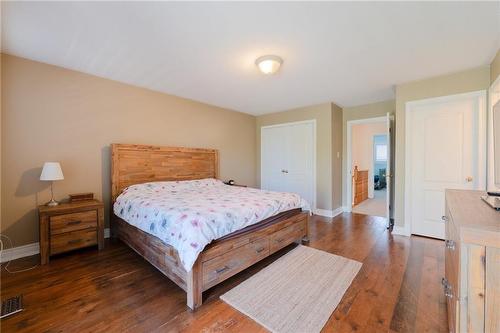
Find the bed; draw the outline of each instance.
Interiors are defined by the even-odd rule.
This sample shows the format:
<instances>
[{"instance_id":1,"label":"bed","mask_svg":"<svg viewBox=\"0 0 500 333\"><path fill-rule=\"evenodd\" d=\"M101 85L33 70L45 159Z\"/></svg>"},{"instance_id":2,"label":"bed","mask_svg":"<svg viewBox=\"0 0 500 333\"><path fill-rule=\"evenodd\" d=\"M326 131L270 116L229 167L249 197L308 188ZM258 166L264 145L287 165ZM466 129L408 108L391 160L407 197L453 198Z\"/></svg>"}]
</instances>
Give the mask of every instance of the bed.
<instances>
[{"instance_id":1,"label":"bed","mask_svg":"<svg viewBox=\"0 0 500 333\"><path fill-rule=\"evenodd\" d=\"M244 203L259 205L254 196L260 195L256 189L237 188L222 184L218 179L219 159L217 150L211 149L168 147L126 144L111 144L112 166L111 189L113 210L111 225L113 236L117 237L148 261L187 293L187 306L194 310L202 304L202 293L239 272L294 242L307 241L309 213L300 208L292 198L276 200L271 192L262 197L262 209L252 212L256 217L247 214L245 219L232 217L231 212L240 210L239 215L247 211ZM192 229L201 228L198 222L225 221L226 227L208 227L201 229L204 236L195 242L186 236L188 227ZM177 218L167 220L180 221L185 218L188 223L178 225L185 229L176 231L174 225L166 225L162 215L167 213ZM230 204L219 211L205 208L215 196L219 200L214 207L225 199ZM174 199L183 204L190 203L186 213L172 206ZM227 214L225 220L220 217L211 219L203 214ZM191 201L192 192L200 192L198 199L206 202ZM245 200L240 203L226 198L241 197ZM168 234L154 231L162 227L168 229ZM171 208L168 212L159 208L164 205ZM198 213L200 220L193 218Z\"/></svg>"}]
</instances>

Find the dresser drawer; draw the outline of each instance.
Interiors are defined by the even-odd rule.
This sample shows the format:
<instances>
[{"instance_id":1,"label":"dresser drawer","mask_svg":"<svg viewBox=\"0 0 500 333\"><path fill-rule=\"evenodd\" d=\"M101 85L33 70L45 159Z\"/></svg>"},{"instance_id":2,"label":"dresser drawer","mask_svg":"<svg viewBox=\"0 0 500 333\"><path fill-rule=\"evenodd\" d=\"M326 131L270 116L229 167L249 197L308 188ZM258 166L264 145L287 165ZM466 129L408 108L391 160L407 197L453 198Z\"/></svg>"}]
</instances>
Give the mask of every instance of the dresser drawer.
<instances>
[{"instance_id":1,"label":"dresser drawer","mask_svg":"<svg viewBox=\"0 0 500 333\"><path fill-rule=\"evenodd\" d=\"M207 290L207 289L232 276L269 255L269 239L266 237L255 240L248 244L242 246L210 260L206 261L202 264L203 276L203 290Z\"/></svg>"},{"instance_id":2,"label":"dresser drawer","mask_svg":"<svg viewBox=\"0 0 500 333\"><path fill-rule=\"evenodd\" d=\"M291 225L277 231L270 235L270 251L271 253L275 252L288 245L294 241L301 238L305 235L306 231L306 219L303 220Z\"/></svg>"},{"instance_id":3,"label":"dresser drawer","mask_svg":"<svg viewBox=\"0 0 500 333\"><path fill-rule=\"evenodd\" d=\"M79 230L51 236L50 241L50 254L56 254L72 250L97 244L97 229L87 229L85 230Z\"/></svg>"},{"instance_id":4,"label":"dresser drawer","mask_svg":"<svg viewBox=\"0 0 500 333\"><path fill-rule=\"evenodd\" d=\"M72 213L54 216L50 217L50 231L51 235L56 235L68 232L93 228L97 228L97 210L92 210L88 211Z\"/></svg>"}]
</instances>

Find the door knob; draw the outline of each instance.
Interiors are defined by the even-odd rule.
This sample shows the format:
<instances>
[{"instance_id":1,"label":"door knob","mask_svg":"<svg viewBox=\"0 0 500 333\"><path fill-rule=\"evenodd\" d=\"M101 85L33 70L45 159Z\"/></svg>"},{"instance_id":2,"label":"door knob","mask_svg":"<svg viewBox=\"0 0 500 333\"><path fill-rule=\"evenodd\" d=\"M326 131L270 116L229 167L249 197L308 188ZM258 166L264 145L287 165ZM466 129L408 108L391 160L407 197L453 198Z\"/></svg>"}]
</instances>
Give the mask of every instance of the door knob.
<instances>
[{"instance_id":1,"label":"door knob","mask_svg":"<svg viewBox=\"0 0 500 333\"><path fill-rule=\"evenodd\" d=\"M469 176L468 177L467 176L465 180L467 181L465 182L472 182L473 181L473 177Z\"/></svg>"}]
</instances>

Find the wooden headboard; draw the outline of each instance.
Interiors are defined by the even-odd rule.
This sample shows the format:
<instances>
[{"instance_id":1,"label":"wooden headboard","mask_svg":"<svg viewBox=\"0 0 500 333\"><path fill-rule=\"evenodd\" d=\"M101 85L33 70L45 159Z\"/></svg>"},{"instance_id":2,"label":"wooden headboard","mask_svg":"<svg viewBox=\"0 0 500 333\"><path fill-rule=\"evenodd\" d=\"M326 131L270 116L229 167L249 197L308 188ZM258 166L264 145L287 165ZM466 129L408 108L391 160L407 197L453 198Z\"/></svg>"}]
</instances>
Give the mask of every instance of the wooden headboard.
<instances>
[{"instance_id":1,"label":"wooden headboard","mask_svg":"<svg viewBox=\"0 0 500 333\"><path fill-rule=\"evenodd\" d=\"M218 178L219 166L218 150L212 149L173 147L167 147L147 145L125 144L111 144L112 159L111 168L112 173L111 180L112 189L111 187L112 203L124 189L131 185L155 181L165 181L190 180L208 178Z\"/></svg>"}]
</instances>

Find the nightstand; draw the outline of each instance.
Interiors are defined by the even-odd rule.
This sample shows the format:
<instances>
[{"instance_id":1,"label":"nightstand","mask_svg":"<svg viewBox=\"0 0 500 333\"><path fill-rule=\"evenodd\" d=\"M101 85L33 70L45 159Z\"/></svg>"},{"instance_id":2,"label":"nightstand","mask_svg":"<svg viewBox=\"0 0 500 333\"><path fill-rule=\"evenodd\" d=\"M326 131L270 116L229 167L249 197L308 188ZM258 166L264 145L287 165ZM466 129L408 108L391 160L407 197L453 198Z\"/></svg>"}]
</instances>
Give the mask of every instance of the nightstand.
<instances>
[{"instance_id":1,"label":"nightstand","mask_svg":"<svg viewBox=\"0 0 500 333\"><path fill-rule=\"evenodd\" d=\"M49 256L89 246L97 245L100 251L104 246L104 214L103 203L97 200L86 200L77 202L61 203L56 206L50 206L42 205L38 207L39 217L39 232L41 264L45 264L49 262Z\"/></svg>"}]
</instances>

